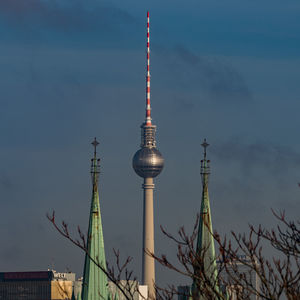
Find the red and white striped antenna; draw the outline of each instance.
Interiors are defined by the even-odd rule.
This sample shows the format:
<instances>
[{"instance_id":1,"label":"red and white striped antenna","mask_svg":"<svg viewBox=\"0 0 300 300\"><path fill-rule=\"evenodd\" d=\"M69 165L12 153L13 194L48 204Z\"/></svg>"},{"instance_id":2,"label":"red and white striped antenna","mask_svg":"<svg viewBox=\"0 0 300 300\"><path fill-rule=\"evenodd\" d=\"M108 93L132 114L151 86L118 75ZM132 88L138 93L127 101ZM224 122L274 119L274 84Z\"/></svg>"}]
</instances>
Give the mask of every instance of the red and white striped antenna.
<instances>
[{"instance_id":1,"label":"red and white striped antenna","mask_svg":"<svg viewBox=\"0 0 300 300\"><path fill-rule=\"evenodd\" d=\"M147 13L147 64L146 83L146 125L150 126L152 125L151 120L151 115L150 96L150 40L149 21L149 10Z\"/></svg>"}]
</instances>

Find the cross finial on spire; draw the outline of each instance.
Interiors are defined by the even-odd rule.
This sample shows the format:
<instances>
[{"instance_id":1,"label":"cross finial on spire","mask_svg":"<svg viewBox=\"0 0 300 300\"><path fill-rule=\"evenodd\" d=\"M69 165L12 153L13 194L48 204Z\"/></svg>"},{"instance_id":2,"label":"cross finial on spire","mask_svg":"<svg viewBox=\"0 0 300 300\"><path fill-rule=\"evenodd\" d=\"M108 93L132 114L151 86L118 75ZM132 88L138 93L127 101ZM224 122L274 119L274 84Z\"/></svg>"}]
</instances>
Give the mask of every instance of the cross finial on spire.
<instances>
[{"instance_id":1,"label":"cross finial on spire","mask_svg":"<svg viewBox=\"0 0 300 300\"><path fill-rule=\"evenodd\" d=\"M201 145L204 149L204 159L206 159L206 149L209 145L206 140L206 138L205 138L203 143Z\"/></svg>"},{"instance_id":2,"label":"cross finial on spire","mask_svg":"<svg viewBox=\"0 0 300 300\"><path fill-rule=\"evenodd\" d=\"M96 138L97 137L95 137L93 142L91 143L94 147L94 155L96 158L97 150L96 152L97 149L97 145L98 147L99 143Z\"/></svg>"},{"instance_id":3,"label":"cross finial on spire","mask_svg":"<svg viewBox=\"0 0 300 300\"><path fill-rule=\"evenodd\" d=\"M94 185L95 183L97 186L97 182L99 173L100 163L100 159L97 159L97 147L99 144L99 143L95 137L92 143L91 143L94 147L94 158L91 159L91 171L92 177L94 181Z\"/></svg>"},{"instance_id":4,"label":"cross finial on spire","mask_svg":"<svg viewBox=\"0 0 300 300\"><path fill-rule=\"evenodd\" d=\"M209 145L206 140L206 137L201 145L204 149L204 158L205 159L201 160L201 170L200 172L202 176L203 184L207 184L208 176L210 173L210 168L209 166L210 160L207 160L206 158L207 152L207 148Z\"/></svg>"}]
</instances>

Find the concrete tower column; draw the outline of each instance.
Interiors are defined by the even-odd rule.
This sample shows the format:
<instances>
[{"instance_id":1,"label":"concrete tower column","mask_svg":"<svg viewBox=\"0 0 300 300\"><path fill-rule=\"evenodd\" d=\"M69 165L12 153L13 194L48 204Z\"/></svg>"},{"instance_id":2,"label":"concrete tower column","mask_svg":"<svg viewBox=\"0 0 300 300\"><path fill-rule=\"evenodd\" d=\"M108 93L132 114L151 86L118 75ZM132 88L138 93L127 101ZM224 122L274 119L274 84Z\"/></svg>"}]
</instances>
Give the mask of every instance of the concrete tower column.
<instances>
[{"instance_id":1,"label":"concrete tower column","mask_svg":"<svg viewBox=\"0 0 300 300\"><path fill-rule=\"evenodd\" d=\"M144 192L144 198L143 221L144 221L143 226L143 259L142 278L143 284L148 286L148 293L150 298L154 298L155 294L155 263L153 257L147 254L147 252L154 253L154 223L153 200L153 191L154 189L153 178L144 178L144 184L142 185Z\"/></svg>"}]
</instances>

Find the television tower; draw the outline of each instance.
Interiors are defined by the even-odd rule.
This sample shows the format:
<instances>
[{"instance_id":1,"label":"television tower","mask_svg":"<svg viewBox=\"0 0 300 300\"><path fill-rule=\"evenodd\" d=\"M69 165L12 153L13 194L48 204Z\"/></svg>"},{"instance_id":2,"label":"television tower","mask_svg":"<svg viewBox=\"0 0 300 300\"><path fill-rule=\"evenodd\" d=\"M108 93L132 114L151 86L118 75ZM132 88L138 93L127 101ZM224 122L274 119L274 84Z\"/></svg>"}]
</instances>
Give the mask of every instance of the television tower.
<instances>
[{"instance_id":1,"label":"television tower","mask_svg":"<svg viewBox=\"0 0 300 300\"><path fill-rule=\"evenodd\" d=\"M154 225L153 202L153 191L154 189L153 178L160 174L164 165L164 160L161 154L156 147L156 143L155 136L156 126L152 124L151 120L150 91L150 44L149 21L149 12L147 12L147 57L146 86L146 114L145 121L141 126L141 148L135 154L132 162L134 170L140 177L144 178L144 182L142 186L144 193L143 224L143 250L142 273L142 283L148 286L148 297L155 300L155 268L154 259L146 252L154 253Z\"/></svg>"}]
</instances>

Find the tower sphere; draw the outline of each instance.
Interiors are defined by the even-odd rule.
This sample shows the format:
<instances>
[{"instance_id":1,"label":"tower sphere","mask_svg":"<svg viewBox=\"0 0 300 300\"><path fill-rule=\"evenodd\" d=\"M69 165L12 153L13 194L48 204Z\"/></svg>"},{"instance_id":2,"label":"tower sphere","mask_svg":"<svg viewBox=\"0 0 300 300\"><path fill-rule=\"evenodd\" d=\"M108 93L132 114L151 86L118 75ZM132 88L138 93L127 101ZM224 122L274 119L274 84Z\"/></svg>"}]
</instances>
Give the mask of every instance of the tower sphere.
<instances>
[{"instance_id":1,"label":"tower sphere","mask_svg":"<svg viewBox=\"0 0 300 300\"><path fill-rule=\"evenodd\" d=\"M147 178L153 178L159 175L161 172L164 166L164 160L160 152L154 147L150 148L146 147L142 148L136 152L133 158L132 164L135 171L140 177Z\"/></svg>"}]
</instances>

